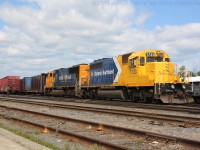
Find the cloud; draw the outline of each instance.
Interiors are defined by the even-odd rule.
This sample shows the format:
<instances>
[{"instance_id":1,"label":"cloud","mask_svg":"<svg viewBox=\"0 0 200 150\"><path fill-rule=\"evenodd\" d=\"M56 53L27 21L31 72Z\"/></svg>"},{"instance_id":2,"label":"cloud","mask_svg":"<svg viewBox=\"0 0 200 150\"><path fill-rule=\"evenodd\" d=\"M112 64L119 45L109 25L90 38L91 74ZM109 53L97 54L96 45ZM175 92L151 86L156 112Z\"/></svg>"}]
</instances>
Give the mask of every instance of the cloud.
<instances>
[{"instance_id":1,"label":"cloud","mask_svg":"<svg viewBox=\"0 0 200 150\"><path fill-rule=\"evenodd\" d=\"M49 1L45 0L28 0L25 5L16 5L9 3L0 5L0 20L4 21L4 26L0 30L0 51L1 53L0 66L3 70L0 75L2 77L8 75L32 76L43 72L47 72L60 67L69 67L76 64L83 63L88 63L95 59L114 56L132 51L136 51L144 49L161 49L165 50L172 56L172 60L177 63L189 65L191 68L196 66L192 64L199 62L197 56L200 56L200 42L200 23L194 23L176 26L158 26L152 30L146 30L140 27L145 25L146 19L150 19L152 14L148 12L141 12L137 13L133 5L107 5L105 6L95 5L95 1L87 0L82 1L68 0L62 0L58 1L54 0ZM195 53L196 58L193 57Z\"/></svg>"},{"instance_id":2,"label":"cloud","mask_svg":"<svg viewBox=\"0 0 200 150\"><path fill-rule=\"evenodd\" d=\"M139 27L144 27L146 20L150 18L152 15L150 12L146 12L142 11L134 20L134 23Z\"/></svg>"}]
</instances>

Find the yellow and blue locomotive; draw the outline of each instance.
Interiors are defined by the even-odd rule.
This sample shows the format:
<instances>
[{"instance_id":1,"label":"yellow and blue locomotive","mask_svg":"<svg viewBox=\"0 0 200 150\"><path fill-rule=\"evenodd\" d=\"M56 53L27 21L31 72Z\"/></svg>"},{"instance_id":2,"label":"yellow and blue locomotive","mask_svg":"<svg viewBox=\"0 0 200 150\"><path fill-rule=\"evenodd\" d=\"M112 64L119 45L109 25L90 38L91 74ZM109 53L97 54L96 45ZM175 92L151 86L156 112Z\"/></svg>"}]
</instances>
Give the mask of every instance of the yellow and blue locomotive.
<instances>
[{"instance_id":1,"label":"yellow and blue locomotive","mask_svg":"<svg viewBox=\"0 0 200 150\"><path fill-rule=\"evenodd\" d=\"M187 103L192 101L192 95L190 87L188 83L180 78L175 72L175 64L171 62L170 58L164 51L160 50L142 50L144 51L134 52L130 53L111 58L105 58L97 60L89 64L84 64L76 66L77 70L75 75L70 74L70 70L67 74L60 75L59 79L66 79L58 82L69 82L69 80L65 77L70 75L74 79L69 79L77 82L74 82L69 86L64 83L56 86L55 77L57 72L49 72L47 77L46 84L46 92L52 93L55 90L62 90L67 95L72 95L80 97L98 99L116 99L131 100L135 102L158 103L158 102L167 103Z\"/></svg>"}]
</instances>

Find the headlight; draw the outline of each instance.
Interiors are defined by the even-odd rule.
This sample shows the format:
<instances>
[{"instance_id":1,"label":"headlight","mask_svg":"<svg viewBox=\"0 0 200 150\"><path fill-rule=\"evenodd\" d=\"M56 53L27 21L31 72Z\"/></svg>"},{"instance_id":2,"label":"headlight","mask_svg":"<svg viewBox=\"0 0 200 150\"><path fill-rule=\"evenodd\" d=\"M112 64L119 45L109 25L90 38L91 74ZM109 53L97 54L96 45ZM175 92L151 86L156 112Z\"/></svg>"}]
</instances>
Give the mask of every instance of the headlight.
<instances>
[{"instance_id":1,"label":"headlight","mask_svg":"<svg viewBox=\"0 0 200 150\"><path fill-rule=\"evenodd\" d=\"M182 85L182 88L185 89L187 87L184 85Z\"/></svg>"},{"instance_id":2,"label":"headlight","mask_svg":"<svg viewBox=\"0 0 200 150\"><path fill-rule=\"evenodd\" d=\"M174 89L176 87L173 85L171 85L171 88Z\"/></svg>"}]
</instances>

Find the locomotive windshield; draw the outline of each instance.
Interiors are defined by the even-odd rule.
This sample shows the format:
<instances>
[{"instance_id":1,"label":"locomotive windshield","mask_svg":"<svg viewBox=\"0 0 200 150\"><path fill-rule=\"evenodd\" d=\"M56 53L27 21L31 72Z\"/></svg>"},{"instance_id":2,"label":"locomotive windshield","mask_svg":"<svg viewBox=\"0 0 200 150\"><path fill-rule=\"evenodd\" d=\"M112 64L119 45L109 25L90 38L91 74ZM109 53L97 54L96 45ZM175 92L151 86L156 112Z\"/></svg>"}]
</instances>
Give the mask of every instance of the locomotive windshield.
<instances>
[{"instance_id":1,"label":"locomotive windshield","mask_svg":"<svg viewBox=\"0 0 200 150\"><path fill-rule=\"evenodd\" d=\"M147 64L149 62L163 62L164 61L169 62L170 61L169 58L165 58L165 60L163 60L164 56L164 55L165 54L161 53L147 52L146 55L146 60Z\"/></svg>"},{"instance_id":2,"label":"locomotive windshield","mask_svg":"<svg viewBox=\"0 0 200 150\"><path fill-rule=\"evenodd\" d=\"M147 57L146 60L146 62L163 62L163 58L159 57Z\"/></svg>"}]
</instances>

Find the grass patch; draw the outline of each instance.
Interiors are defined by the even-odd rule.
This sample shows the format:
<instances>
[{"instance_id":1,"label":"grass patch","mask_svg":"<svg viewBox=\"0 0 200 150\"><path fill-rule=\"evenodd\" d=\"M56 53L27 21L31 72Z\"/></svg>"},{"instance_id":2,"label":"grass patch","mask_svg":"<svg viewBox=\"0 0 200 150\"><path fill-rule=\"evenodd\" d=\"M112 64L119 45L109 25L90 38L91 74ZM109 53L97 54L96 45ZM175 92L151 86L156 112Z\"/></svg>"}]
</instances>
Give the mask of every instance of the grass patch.
<instances>
[{"instance_id":1,"label":"grass patch","mask_svg":"<svg viewBox=\"0 0 200 150\"><path fill-rule=\"evenodd\" d=\"M11 132L15 134L25 138L36 143L40 144L49 148L53 150L72 150L70 149L78 150L82 150L82 148L75 144L66 144L65 143L64 148L62 148L58 147L51 143L47 142L44 141L27 133L20 130L8 127L2 123L0 123L0 128L2 128ZM96 144L95 143L92 147L84 149L87 150L105 150L105 148L103 148L103 147ZM33 134L38 135L39 133L39 131L34 131Z\"/></svg>"},{"instance_id":2,"label":"grass patch","mask_svg":"<svg viewBox=\"0 0 200 150\"><path fill-rule=\"evenodd\" d=\"M89 149L92 150L105 150L105 148L99 145L95 144Z\"/></svg>"},{"instance_id":3,"label":"grass patch","mask_svg":"<svg viewBox=\"0 0 200 150\"><path fill-rule=\"evenodd\" d=\"M33 130L33 134L38 135L40 134L40 132L35 130L34 132Z\"/></svg>"},{"instance_id":4,"label":"grass patch","mask_svg":"<svg viewBox=\"0 0 200 150\"><path fill-rule=\"evenodd\" d=\"M40 139L30 135L22 131L8 127L1 123L0 124L0 128L2 128L11 132L15 134L23 137L29 140L37 143L47 147L53 150L62 150L62 149L52 144L53 143L46 142Z\"/></svg>"},{"instance_id":5,"label":"grass patch","mask_svg":"<svg viewBox=\"0 0 200 150\"><path fill-rule=\"evenodd\" d=\"M78 146L79 145L66 144L65 145L64 150L71 150L73 146L73 149L75 150L81 150L83 149ZM105 150L105 148L103 148L103 147L96 144L95 144L91 147L84 150Z\"/></svg>"}]
</instances>

